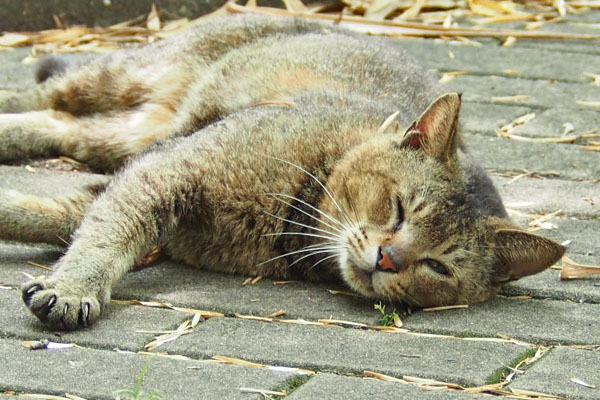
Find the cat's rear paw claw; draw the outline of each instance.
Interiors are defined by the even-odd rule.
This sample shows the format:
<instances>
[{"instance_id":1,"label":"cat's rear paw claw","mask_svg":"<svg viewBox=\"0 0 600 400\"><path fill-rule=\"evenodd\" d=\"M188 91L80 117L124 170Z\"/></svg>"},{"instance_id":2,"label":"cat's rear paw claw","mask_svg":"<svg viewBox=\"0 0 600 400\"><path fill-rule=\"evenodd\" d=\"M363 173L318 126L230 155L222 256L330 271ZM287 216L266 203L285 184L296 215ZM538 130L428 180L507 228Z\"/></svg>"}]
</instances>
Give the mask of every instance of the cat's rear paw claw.
<instances>
[{"instance_id":1,"label":"cat's rear paw claw","mask_svg":"<svg viewBox=\"0 0 600 400\"><path fill-rule=\"evenodd\" d=\"M60 290L56 288L49 288L47 284L41 279L28 282L22 287L22 294L24 302L31 312L43 322L53 329L68 330L72 330L89 326L98 318L101 310L101 304L95 297L82 297L70 294L62 294Z\"/></svg>"}]
</instances>

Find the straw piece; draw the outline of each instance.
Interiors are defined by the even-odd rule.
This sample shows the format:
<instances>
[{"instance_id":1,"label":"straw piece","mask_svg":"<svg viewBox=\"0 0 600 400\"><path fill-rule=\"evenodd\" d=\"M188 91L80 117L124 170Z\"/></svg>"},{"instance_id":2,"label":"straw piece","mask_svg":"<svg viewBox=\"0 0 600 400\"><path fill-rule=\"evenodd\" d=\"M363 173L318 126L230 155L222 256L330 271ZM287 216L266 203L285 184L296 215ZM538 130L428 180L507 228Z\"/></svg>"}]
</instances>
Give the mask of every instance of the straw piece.
<instances>
[{"instance_id":1,"label":"straw piece","mask_svg":"<svg viewBox=\"0 0 600 400\"><path fill-rule=\"evenodd\" d=\"M585 278L593 276L600 276L600 266L596 266L580 264L576 263L564 255L561 261L562 261L562 265L560 277L560 280L567 280L579 278Z\"/></svg>"},{"instance_id":2,"label":"straw piece","mask_svg":"<svg viewBox=\"0 0 600 400\"><path fill-rule=\"evenodd\" d=\"M578 378L570 378L570 381L576 384L587 388L594 389L597 387L593 384L590 384Z\"/></svg>"},{"instance_id":3,"label":"straw piece","mask_svg":"<svg viewBox=\"0 0 600 400\"><path fill-rule=\"evenodd\" d=\"M27 261L27 264L37 267L47 270L51 271L52 269L52 268L46 265L41 264L31 261Z\"/></svg>"},{"instance_id":4,"label":"straw piece","mask_svg":"<svg viewBox=\"0 0 600 400\"><path fill-rule=\"evenodd\" d=\"M436 307L424 308L423 311L430 312L436 311L440 311L454 309L461 309L470 307L466 304L461 304L463 305L458 305L442 306Z\"/></svg>"}]
</instances>

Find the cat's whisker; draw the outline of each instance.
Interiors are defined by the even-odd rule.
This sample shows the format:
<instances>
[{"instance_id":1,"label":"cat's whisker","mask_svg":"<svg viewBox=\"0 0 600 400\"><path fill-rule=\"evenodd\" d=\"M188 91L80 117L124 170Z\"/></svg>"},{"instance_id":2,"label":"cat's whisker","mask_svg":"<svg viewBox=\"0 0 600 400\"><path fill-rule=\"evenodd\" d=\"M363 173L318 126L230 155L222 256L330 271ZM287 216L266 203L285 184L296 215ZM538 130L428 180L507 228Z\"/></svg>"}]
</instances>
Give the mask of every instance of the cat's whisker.
<instances>
[{"instance_id":1,"label":"cat's whisker","mask_svg":"<svg viewBox=\"0 0 600 400\"><path fill-rule=\"evenodd\" d=\"M295 221L284 218L268 212L264 211L265 214L282 221L284 221L291 224L313 230L315 231L324 233L331 236L332 240L333 238L344 239L341 235L322 229L305 224Z\"/></svg>"},{"instance_id":2,"label":"cat's whisker","mask_svg":"<svg viewBox=\"0 0 600 400\"><path fill-rule=\"evenodd\" d=\"M329 250L329 246L324 246L321 248L302 248L302 249L289 252L273 257L258 264L257 263L257 267L265 264L291 255L303 253L307 252L311 252L311 254L313 254L312 252L323 250Z\"/></svg>"},{"instance_id":3,"label":"cat's whisker","mask_svg":"<svg viewBox=\"0 0 600 400\"><path fill-rule=\"evenodd\" d=\"M279 233L271 233L263 234L260 236L265 237L272 236L289 235L293 235L310 237L314 237L321 238L329 240L338 240L334 237L332 237L319 234L308 233L304 232L283 232Z\"/></svg>"},{"instance_id":4,"label":"cat's whisker","mask_svg":"<svg viewBox=\"0 0 600 400\"><path fill-rule=\"evenodd\" d=\"M317 265L325 261L334 257L339 257L339 254L334 254L327 257L325 257L312 265L312 266L307 269L310 270L314 269Z\"/></svg>"},{"instance_id":5,"label":"cat's whisker","mask_svg":"<svg viewBox=\"0 0 600 400\"><path fill-rule=\"evenodd\" d=\"M363 229L363 225L359 216L357 210L355 206L355 200L354 196L350 196L348 192L348 188L346 183L344 183L344 187L346 192L346 198L349 204L350 209L354 215L355 219L355 223L359 229Z\"/></svg>"},{"instance_id":6,"label":"cat's whisker","mask_svg":"<svg viewBox=\"0 0 600 400\"><path fill-rule=\"evenodd\" d=\"M305 173L315 181L324 191L331 200L342 216L346 219L348 223L352 224L348 217L346 212L342 208L331 192L327 188L316 176L301 166L286 160L277 157L269 156L274 159L287 164L296 168Z\"/></svg>"},{"instance_id":7,"label":"cat's whisker","mask_svg":"<svg viewBox=\"0 0 600 400\"><path fill-rule=\"evenodd\" d=\"M269 194L277 200L302 213L313 219L330 228L340 233L343 233L343 230L340 229L307 212L296 206L284 200L277 197L277 194ZM334 222L341 226L345 226L336 220ZM317 211L324 215L324 213L318 209L313 207ZM279 196L286 196L288 195L279 194ZM294 200L300 201L298 198ZM334 217L327 217L331 219ZM288 197L293 197L292 195Z\"/></svg>"},{"instance_id":8,"label":"cat's whisker","mask_svg":"<svg viewBox=\"0 0 600 400\"><path fill-rule=\"evenodd\" d=\"M327 218L331 221L339 225L344 229L348 229L348 227L344 224L332 216L328 214L316 207L302 200L290 195L278 193L265 193L268 195L275 196L273 197L278 196L291 199L297 201L302 204L317 212Z\"/></svg>"},{"instance_id":9,"label":"cat's whisker","mask_svg":"<svg viewBox=\"0 0 600 400\"><path fill-rule=\"evenodd\" d=\"M321 254L325 254L334 252L333 256L334 255L339 256L339 251L335 251L343 249L343 247L339 247L337 248L333 248L328 250L318 251L303 256L288 265L288 269L289 268L301 261L309 257ZM313 267L309 268L310 269Z\"/></svg>"},{"instance_id":10,"label":"cat's whisker","mask_svg":"<svg viewBox=\"0 0 600 400\"><path fill-rule=\"evenodd\" d=\"M405 291L404 296L410 301L414 304L418 306L423 308L424 306L423 304L418 301L413 297L410 295L409 295L407 291Z\"/></svg>"}]
</instances>

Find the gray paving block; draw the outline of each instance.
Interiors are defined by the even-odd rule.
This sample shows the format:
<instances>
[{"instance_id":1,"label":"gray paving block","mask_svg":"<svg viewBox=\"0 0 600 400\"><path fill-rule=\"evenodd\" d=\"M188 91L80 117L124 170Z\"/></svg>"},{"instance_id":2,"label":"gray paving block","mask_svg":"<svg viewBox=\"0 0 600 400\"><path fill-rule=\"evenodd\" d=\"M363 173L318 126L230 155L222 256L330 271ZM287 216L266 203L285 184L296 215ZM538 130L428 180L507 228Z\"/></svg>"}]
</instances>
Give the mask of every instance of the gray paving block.
<instances>
[{"instance_id":1,"label":"gray paving block","mask_svg":"<svg viewBox=\"0 0 600 400\"><path fill-rule=\"evenodd\" d=\"M489 399L489 396L473 395L453 390L424 390L415 385L387 382L369 378L361 378L323 373L319 373L297 389L285 399L295 400L334 399L356 400L373 399L382 400L413 399L448 399L452 400Z\"/></svg>"},{"instance_id":2,"label":"gray paving block","mask_svg":"<svg viewBox=\"0 0 600 400\"><path fill-rule=\"evenodd\" d=\"M405 319L404 323L406 328L417 331L428 332L445 333L462 336L474 336L495 337L500 334L532 343L589 344L600 345L600 336L591 332L600 332L600 304L583 304L550 300L538 300L534 299L526 300L498 296L487 302L471 305L467 308L433 312L418 311L414 313Z\"/></svg>"},{"instance_id":3,"label":"gray paving block","mask_svg":"<svg viewBox=\"0 0 600 400\"><path fill-rule=\"evenodd\" d=\"M29 350L17 341L2 339L0 343L0 354L3 354L3 367L0 371L0 388L29 393L62 394L69 393L91 399L113 399L113 392L122 389L134 389L141 370L150 357L136 354L125 354L112 351L77 348L62 350ZM240 388L245 387L275 390L284 386L287 379L291 377L290 373L283 373L254 368L231 365L220 365L156 357L151 362L143 381L144 398L155 390L165 394L169 400L197 398L202 399L261 399L260 395L241 392Z\"/></svg>"},{"instance_id":4,"label":"gray paving block","mask_svg":"<svg viewBox=\"0 0 600 400\"><path fill-rule=\"evenodd\" d=\"M600 58L599 54L574 53L565 58L564 53L559 50L536 48L501 47L494 45L475 47L467 45L456 45L439 40L413 39L399 41L398 46L405 49L416 57L428 68L440 71L467 71L472 74L489 75L506 75L506 71L511 71L511 75L516 71L518 77L532 79L555 79L559 81L589 83L590 79L584 76L582 72L590 72L591 67L598 64ZM450 57L449 52L454 56Z\"/></svg>"},{"instance_id":5,"label":"gray paving block","mask_svg":"<svg viewBox=\"0 0 600 400\"><path fill-rule=\"evenodd\" d=\"M574 83L534 79L512 78L501 76L472 75L466 74L455 78L442 86L449 91L462 92L464 101L488 103L493 102L493 97L503 97L521 95L529 96L528 99L512 103L519 106L523 105L529 107L546 109L550 106L560 109L576 109L580 107L574 101L595 101L598 97L598 88L591 86L588 82L582 83Z\"/></svg>"},{"instance_id":6,"label":"gray paving block","mask_svg":"<svg viewBox=\"0 0 600 400\"><path fill-rule=\"evenodd\" d=\"M36 276L45 275L50 271L27 263L28 261L33 262L50 267L61 254L62 249L56 246L38 243L33 244L25 243L2 241L0 239L0 284L14 287L18 287L27 280L26 274Z\"/></svg>"},{"instance_id":7,"label":"gray paving block","mask_svg":"<svg viewBox=\"0 0 600 400\"><path fill-rule=\"evenodd\" d=\"M556 108L553 103L552 108L545 110L532 110L537 115L533 119L526 123L517 127L509 133L510 134L533 137L561 137L565 131L565 124L571 124L575 130L568 135L576 135L595 130L600 124L600 113L592 108L580 106L573 104L570 108ZM569 99L571 101L582 100L582 97L576 96ZM595 92L600 92L597 87ZM577 111L573 108L578 107ZM523 113L518 116L527 114Z\"/></svg>"},{"instance_id":8,"label":"gray paving block","mask_svg":"<svg viewBox=\"0 0 600 400\"><path fill-rule=\"evenodd\" d=\"M246 278L241 276L207 272L172 262L163 262L154 266L127 274L113 289L113 298L165 301L177 305L184 305L188 307L218 311L228 314L238 313L257 315L266 315L283 309L286 313L286 318L305 318L310 319L333 318L375 325L381 314L373 308L374 301L355 296L333 295L327 290L332 289L350 290L335 284L320 284L304 282L295 282L284 285L273 285L273 280L265 278L254 285L241 286Z\"/></svg>"},{"instance_id":9,"label":"gray paving block","mask_svg":"<svg viewBox=\"0 0 600 400\"><path fill-rule=\"evenodd\" d=\"M380 332L345 328L310 326L285 323L270 323L228 318L209 319L189 334L159 348L170 353L183 354L195 358L204 358L216 355L225 355L266 364L350 373L362 373L365 369L399 377L403 375L423 377L471 385L482 385L501 365L509 365L529 348L517 345L432 337L425 337L399 333Z\"/></svg>"},{"instance_id":10,"label":"gray paving block","mask_svg":"<svg viewBox=\"0 0 600 400\"><path fill-rule=\"evenodd\" d=\"M547 298L557 300L565 300L573 302L582 303L600 304L600 276L586 278L561 281L559 277L561 271L553 269L549 269L541 273L512 282L502 288L501 293L507 296L530 296L541 299ZM600 265L591 263L591 265Z\"/></svg>"},{"instance_id":11,"label":"gray paving block","mask_svg":"<svg viewBox=\"0 0 600 400\"><path fill-rule=\"evenodd\" d=\"M510 388L537 391L556 395L571 399L596 399L600 398L600 356L600 351L594 351L560 347L554 349L537 362L522 376L510 384ZM571 377L595 386L595 388L588 388L572 382ZM589 330L589 333L595 332L597 335L598 330L594 331Z\"/></svg>"},{"instance_id":12,"label":"gray paving block","mask_svg":"<svg viewBox=\"0 0 600 400\"><path fill-rule=\"evenodd\" d=\"M507 208L522 212L532 213L541 212L554 212L562 209L563 215L570 217L579 217L583 219L590 219L597 220L600 215L600 186L596 183L571 181L555 179L539 179L523 177L509 184L511 178L491 176ZM530 169L529 171L542 171ZM502 168L495 171L503 171Z\"/></svg>"},{"instance_id":13,"label":"gray paving block","mask_svg":"<svg viewBox=\"0 0 600 400\"><path fill-rule=\"evenodd\" d=\"M27 340L48 340L58 342L65 342L97 348L112 349L116 347L123 350L139 351L144 349L144 345L149 343L159 334L147 333L174 329L186 319L192 318L187 314L170 310L136 306L128 306L113 304L109 305L99 320L89 328L72 332L55 332L44 327L34 316L29 314L22 302L20 292L16 290L0 290L0 303L2 307L0 311L0 337L12 337ZM147 331L143 333L138 331Z\"/></svg>"},{"instance_id":14,"label":"gray paving block","mask_svg":"<svg viewBox=\"0 0 600 400\"><path fill-rule=\"evenodd\" d=\"M474 160L486 168L500 172L507 171L521 171L526 170L541 173L556 172L560 174L559 178L563 180L567 179L590 180L600 178L600 168L599 157L597 152L583 150L580 145L570 144L527 143L495 136L472 134L465 134L465 141ZM598 188L598 184L592 187Z\"/></svg>"},{"instance_id":15,"label":"gray paving block","mask_svg":"<svg viewBox=\"0 0 600 400\"><path fill-rule=\"evenodd\" d=\"M496 136L495 130L513 121L517 118L529 113L536 111L528 107L511 105L482 103L463 101L460 112L460 128L461 132L476 133L484 133L489 136Z\"/></svg>"},{"instance_id":16,"label":"gray paving block","mask_svg":"<svg viewBox=\"0 0 600 400\"><path fill-rule=\"evenodd\" d=\"M24 166L12 166L0 165L0 188L17 190L23 193L51 197L68 195L70 191L81 189L90 185L96 185L106 183L110 180L109 176L105 175L68 171L60 171L42 168L35 168L36 173L28 172Z\"/></svg>"}]
</instances>

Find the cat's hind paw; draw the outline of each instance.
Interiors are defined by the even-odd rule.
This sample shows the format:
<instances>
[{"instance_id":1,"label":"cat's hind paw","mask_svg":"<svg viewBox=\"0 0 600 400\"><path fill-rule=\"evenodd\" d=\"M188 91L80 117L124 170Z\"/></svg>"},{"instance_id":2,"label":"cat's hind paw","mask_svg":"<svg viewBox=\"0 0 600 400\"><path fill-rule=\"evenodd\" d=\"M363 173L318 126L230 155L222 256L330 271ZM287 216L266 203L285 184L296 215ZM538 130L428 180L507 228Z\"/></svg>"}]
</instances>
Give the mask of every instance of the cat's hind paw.
<instances>
[{"instance_id":1,"label":"cat's hind paw","mask_svg":"<svg viewBox=\"0 0 600 400\"><path fill-rule=\"evenodd\" d=\"M91 296L79 296L62 291L43 278L38 278L25 283L22 287L22 298L29 310L43 322L52 329L65 330L73 330L86 327L90 325L100 316L101 306L99 300Z\"/></svg>"}]
</instances>

